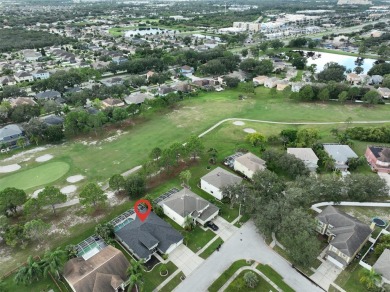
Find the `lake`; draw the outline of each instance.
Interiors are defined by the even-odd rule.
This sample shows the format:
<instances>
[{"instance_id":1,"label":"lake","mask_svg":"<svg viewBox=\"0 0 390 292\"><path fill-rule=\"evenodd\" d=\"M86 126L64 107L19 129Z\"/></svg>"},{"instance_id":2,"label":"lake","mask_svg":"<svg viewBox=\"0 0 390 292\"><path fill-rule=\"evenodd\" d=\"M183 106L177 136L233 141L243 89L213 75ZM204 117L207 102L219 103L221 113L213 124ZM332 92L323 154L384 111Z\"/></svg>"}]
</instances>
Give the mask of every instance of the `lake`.
<instances>
[{"instance_id":1,"label":"lake","mask_svg":"<svg viewBox=\"0 0 390 292\"><path fill-rule=\"evenodd\" d=\"M347 71L349 69L353 70L357 65L355 63L357 57L341 55L336 54L319 52L315 52L315 58L309 57L307 60L307 64L309 67L312 63L317 65L316 73L322 71L325 64L331 62L335 62L346 67ZM364 69L363 73L366 74L368 70L370 70L376 60L372 59L364 59L362 65L360 66ZM308 52L304 50L305 54Z\"/></svg>"},{"instance_id":2,"label":"lake","mask_svg":"<svg viewBox=\"0 0 390 292\"><path fill-rule=\"evenodd\" d=\"M125 32L125 37L130 37L133 35L138 35L138 34L142 36L149 35L156 35L157 33L161 34L162 33L167 33L172 34L176 31L172 30L169 30L157 28L147 28L143 29L129 30Z\"/></svg>"}]
</instances>

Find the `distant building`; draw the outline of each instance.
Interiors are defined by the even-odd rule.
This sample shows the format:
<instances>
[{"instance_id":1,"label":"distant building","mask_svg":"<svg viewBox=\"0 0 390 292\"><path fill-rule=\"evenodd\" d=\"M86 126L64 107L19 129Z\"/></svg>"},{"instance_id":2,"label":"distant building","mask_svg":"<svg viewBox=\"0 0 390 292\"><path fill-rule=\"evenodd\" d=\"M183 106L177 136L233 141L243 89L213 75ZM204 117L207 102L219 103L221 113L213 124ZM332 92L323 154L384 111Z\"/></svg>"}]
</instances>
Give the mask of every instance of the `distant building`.
<instances>
[{"instance_id":1,"label":"distant building","mask_svg":"<svg viewBox=\"0 0 390 292\"><path fill-rule=\"evenodd\" d=\"M337 5L371 5L372 3L371 1L367 0L338 0Z\"/></svg>"},{"instance_id":2,"label":"distant building","mask_svg":"<svg viewBox=\"0 0 390 292\"><path fill-rule=\"evenodd\" d=\"M14 77L17 82L30 82L34 81L34 80L33 76L29 73L24 71L18 71L18 72L14 74Z\"/></svg>"},{"instance_id":3,"label":"distant building","mask_svg":"<svg viewBox=\"0 0 390 292\"><path fill-rule=\"evenodd\" d=\"M29 105L33 106L38 104L31 98L29 97L15 97L17 98L12 98L8 100L12 108L22 105Z\"/></svg>"},{"instance_id":4,"label":"distant building","mask_svg":"<svg viewBox=\"0 0 390 292\"><path fill-rule=\"evenodd\" d=\"M139 105L145 102L145 100L149 99L153 99L153 96L150 95L145 93L139 92L135 92L124 98L125 103L129 105L132 104L137 104Z\"/></svg>"},{"instance_id":5,"label":"distant building","mask_svg":"<svg viewBox=\"0 0 390 292\"><path fill-rule=\"evenodd\" d=\"M33 78L36 79L40 80L44 79L48 79L50 77L50 73L49 72L45 70L40 69L35 71L32 74Z\"/></svg>"},{"instance_id":6,"label":"distant building","mask_svg":"<svg viewBox=\"0 0 390 292\"><path fill-rule=\"evenodd\" d=\"M387 99L390 97L390 89L385 87L379 87L377 90L377 91L381 96L382 98Z\"/></svg>"},{"instance_id":7,"label":"distant building","mask_svg":"<svg viewBox=\"0 0 390 292\"><path fill-rule=\"evenodd\" d=\"M114 107L119 107L124 106L124 102L120 99L114 98L108 98L104 100L102 100L102 104L103 108Z\"/></svg>"},{"instance_id":8,"label":"distant building","mask_svg":"<svg viewBox=\"0 0 390 292\"><path fill-rule=\"evenodd\" d=\"M40 60L38 59L42 57L42 55L41 53L34 50L27 50L23 51L23 54L25 61L29 62L34 61Z\"/></svg>"},{"instance_id":9,"label":"distant building","mask_svg":"<svg viewBox=\"0 0 390 292\"><path fill-rule=\"evenodd\" d=\"M194 68L186 65L184 66L182 66L180 70L181 74L185 75L189 75L194 73Z\"/></svg>"}]
</instances>

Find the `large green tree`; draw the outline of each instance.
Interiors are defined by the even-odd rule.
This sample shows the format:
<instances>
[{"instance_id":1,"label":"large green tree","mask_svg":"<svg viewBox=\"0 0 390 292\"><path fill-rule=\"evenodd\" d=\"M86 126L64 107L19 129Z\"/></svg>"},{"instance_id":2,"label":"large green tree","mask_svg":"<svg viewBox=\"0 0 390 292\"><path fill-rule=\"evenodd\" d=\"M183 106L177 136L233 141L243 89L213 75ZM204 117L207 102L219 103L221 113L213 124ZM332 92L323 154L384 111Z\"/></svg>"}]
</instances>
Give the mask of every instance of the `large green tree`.
<instances>
[{"instance_id":1,"label":"large green tree","mask_svg":"<svg viewBox=\"0 0 390 292\"><path fill-rule=\"evenodd\" d=\"M47 223L46 223L40 219L35 219L25 223L24 228L24 232L26 236L26 237L32 240L36 240L40 242L44 239L48 232L51 225Z\"/></svg>"},{"instance_id":2,"label":"large green tree","mask_svg":"<svg viewBox=\"0 0 390 292\"><path fill-rule=\"evenodd\" d=\"M38 195L38 199L39 203L41 206L45 206L50 205L52 208L54 214L56 214L56 208L55 208L57 204L64 203L67 201L67 196L60 191L60 189L53 186L46 186Z\"/></svg>"},{"instance_id":3,"label":"large green tree","mask_svg":"<svg viewBox=\"0 0 390 292\"><path fill-rule=\"evenodd\" d=\"M25 192L25 191L13 187L10 187L6 188L0 192L0 211L4 213L7 217L11 212L11 214L15 214L17 213L17 209L18 207L23 205L27 200L27 196Z\"/></svg>"},{"instance_id":4,"label":"large green tree","mask_svg":"<svg viewBox=\"0 0 390 292\"><path fill-rule=\"evenodd\" d=\"M18 284L22 284L27 285L39 280L41 278L42 274L42 268L39 262L35 261L33 257L29 256L27 260L27 263L20 268L19 269L16 274L14 278L14 281Z\"/></svg>"},{"instance_id":5,"label":"large green tree","mask_svg":"<svg viewBox=\"0 0 390 292\"><path fill-rule=\"evenodd\" d=\"M60 279L60 274L62 273L63 269L65 263L68 258L67 253L66 251L61 249L62 248L58 248L53 251L47 251L44 255L43 260L42 258L43 274L46 278L49 273L55 275L57 279Z\"/></svg>"},{"instance_id":6,"label":"large green tree","mask_svg":"<svg viewBox=\"0 0 390 292\"><path fill-rule=\"evenodd\" d=\"M80 199L80 203L85 206L89 207L94 206L92 207L96 207L100 204L104 204L107 199L107 196L99 186L95 183L89 183L85 186L84 186L79 195Z\"/></svg>"}]
</instances>

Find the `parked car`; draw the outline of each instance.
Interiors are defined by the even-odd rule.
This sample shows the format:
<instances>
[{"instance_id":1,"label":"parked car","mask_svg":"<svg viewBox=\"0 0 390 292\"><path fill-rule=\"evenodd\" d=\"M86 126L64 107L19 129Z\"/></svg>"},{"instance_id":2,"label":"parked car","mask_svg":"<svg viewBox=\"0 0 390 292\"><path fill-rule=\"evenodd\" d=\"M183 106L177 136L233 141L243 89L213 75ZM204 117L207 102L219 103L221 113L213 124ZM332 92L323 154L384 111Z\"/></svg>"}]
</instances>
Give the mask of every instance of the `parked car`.
<instances>
[{"instance_id":1,"label":"parked car","mask_svg":"<svg viewBox=\"0 0 390 292\"><path fill-rule=\"evenodd\" d=\"M216 231L220 228L212 222L211 221L207 221L209 222L206 222L206 226L215 231Z\"/></svg>"}]
</instances>

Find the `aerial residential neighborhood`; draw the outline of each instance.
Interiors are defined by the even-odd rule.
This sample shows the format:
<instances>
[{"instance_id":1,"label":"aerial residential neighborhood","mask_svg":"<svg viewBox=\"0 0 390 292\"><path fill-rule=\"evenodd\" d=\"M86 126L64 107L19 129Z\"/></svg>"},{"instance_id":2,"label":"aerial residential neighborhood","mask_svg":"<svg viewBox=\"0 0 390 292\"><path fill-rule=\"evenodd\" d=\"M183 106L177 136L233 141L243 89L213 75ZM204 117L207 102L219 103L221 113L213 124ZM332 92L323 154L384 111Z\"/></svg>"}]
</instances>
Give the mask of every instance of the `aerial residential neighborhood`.
<instances>
[{"instance_id":1,"label":"aerial residential neighborhood","mask_svg":"<svg viewBox=\"0 0 390 292\"><path fill-rule=\"evenodd\" d=\"M330 1L208 1L5 0L0 2L0 213L0 292L40 292L173 291L356 292L390 292L390 18L390 4L385 1L348 0Z\"/></svg>"}]
</instances>

